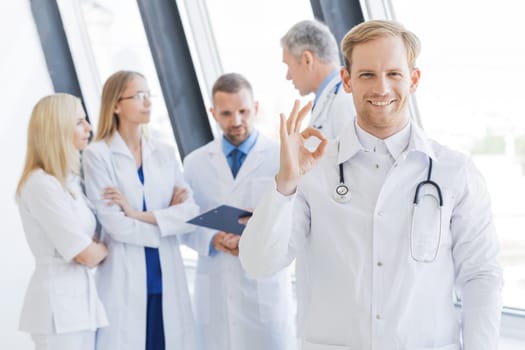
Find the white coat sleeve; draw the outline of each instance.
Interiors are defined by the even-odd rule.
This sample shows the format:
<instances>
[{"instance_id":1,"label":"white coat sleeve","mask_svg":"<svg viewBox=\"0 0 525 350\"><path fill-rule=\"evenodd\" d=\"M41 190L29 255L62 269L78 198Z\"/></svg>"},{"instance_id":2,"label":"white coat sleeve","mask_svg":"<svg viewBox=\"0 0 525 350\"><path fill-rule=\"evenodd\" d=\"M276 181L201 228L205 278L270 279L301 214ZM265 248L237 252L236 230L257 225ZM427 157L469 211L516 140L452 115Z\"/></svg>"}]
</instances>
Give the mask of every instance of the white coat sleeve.
<instances>
[{"instance_id":1,"label":"white coat sleeve","mask_svg":"<svg viewBox=\"0 0 525 350\"><path fill-rule=\"evenodd\" d=\"M56 250L66 262L70 262L78 254L92 243L92 239L84 233L78 230L77 218L73 209L72 202L70 196L55 178L49 175L34 174L24 186L20 200L25 207L42 228L48 238Z\"/></svg>"},{"instance_id":2,"label":"white coat sleeve","mask_svg":"<svg viewBox=\"0 0 525 350\"><path fill-rule=\"evenodd\" d=\"M118 205L113 205L108 206L102 198L102 194L105 188L110 186L114 187L118 187L110 175L112 170L108 168L111 165L104 161L103 154L97 150L88 147L83 153L83 167L85 179L86 194L95 207L97 216L105 232L110 235L112 239L119 242L155 248L159 246L160 236L160 231L158 226L133 219L127 217Z\"/></svg>"},{"instance_id":3,"label":"white coat sleeve","mask_svg":"<svg viewBox=\"0 0 525 350\"><path fill-rule=\"evenodd\" d=\"M176 167L174 176L175 178L175 186L188 189L189 193L188 198L185 202L162 209L152 211L157 221L161 236L182 235L192 231L194 226L185 222L198 215L199 209L194 200L192 191L184 179L178 167Z\"/></svg>"},{"instance_id":4,"label":"white coat sleeve","mask_svg":"<svg viewBox=\"0 0 525 350\"><path fill-rule=\"evenodd\" d=\"M492 217L490 200L486 185L481 175L470 160L465 169L465 182L464 191L459 196L451 218L451 232L454 239L453 256L455 264L456 282L456 288L458 295L462 301L462 312L463 342L465 350L497 350L501 315L501 297L503 282L501 268L498 261L499 245Z\"/></svg>"},{"instance_id":5,"label":"white coat sleeve","mask_svg":"<svg viewBox=\"0 0 525 350\"><path fill-rule=\"evenodd\" d=\"M211 244L213 237L217 234L217 230L208 229L194 226L194 230L187 234L186 234L181 238L181 242L192 249L196 251L199 255L208 256L210 255L210 250Z\"/></svg>"},{"instance_id":6,"label":"white coat sleeve","mask_svg":"<svg viewBox=\"0 0 525 350\"><path fill-rule=\"evenodd\" d=\"M274 183L271 189L266 192L257 206L242 235L239 244L239 258L244 269L252 276L258 278L271 276L290 264L296 256L297 251L308 232L310 224L307 205L299 190L296 194L289 196L284 196L277 191Z\"/></svg>"},{"instance_id":7,"label":"white coat sleeve","mask_svg":"<svg viewBox=\"0 0 525 350\"><path fill-rule=\"evenodd\" d=\"M192 231L186 234L181 238L181 242L192 249L196 251L199 255L208 256L210 255L210 246L213 238L217 232L216 230L209 229L202 227L192 225ZM194 155L189 155L184 161L184 173L183 175L186 182L192 190L194 194L194 200L199 207L202 207L204 200L197 195L201 190L196 187L198 183L195 178L199 175L200 170L195 160Z\"/></svg>"}]
</instances>

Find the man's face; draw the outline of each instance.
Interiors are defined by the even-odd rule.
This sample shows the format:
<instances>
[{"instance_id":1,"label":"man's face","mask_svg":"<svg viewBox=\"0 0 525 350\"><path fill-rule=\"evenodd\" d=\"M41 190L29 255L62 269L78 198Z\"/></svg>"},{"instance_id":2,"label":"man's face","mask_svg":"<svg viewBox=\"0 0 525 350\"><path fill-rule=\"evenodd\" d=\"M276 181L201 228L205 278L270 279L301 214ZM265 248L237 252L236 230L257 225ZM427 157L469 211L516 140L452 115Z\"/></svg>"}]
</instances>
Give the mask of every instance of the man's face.
<instances>
[{"instance_id":1,"label":"man's face","mask_svg":"<svg viewBox=\"0 0 525 350\"><path fill-rule=\"evenodd\" d=\"M254 118L258 110L258 103L254 101L252 95L248 90L243 88L238 93L230 93L219 91L213 96L213 102L214 106L210 110L214 118L222 129L224 135L230 142L236 146L240 145L251 133L253 129Z\"/></svg>"},{"instance_id":2,"label":"man's face","mask_svg":"<svg viewBox=\"0 0 525 350\"><path fill-rule=\"evenodd\" d=\"M294 86L299 92L300 96L304 96L316 91L311 87L311 80L309 77L309 69L308 65L306 61L307 59L304 54L298 58L293 55L285 48L283 48L283 61L287 66L287 70L286 79L291 80Z\"/></svg>"},{"instance_id":3,"label":"man's face","mask_svg":"<svg viewBox=\"0 0 525 350\"><path fill-rule=\"evenodd\" d=\"M380 138L385 138L400 130L409 120L408 100L411 93L416 91L420 77L420 72L417 68L411 69L409 67L406 48L401 38L395 37L383 37L356 46L353 51L351 59L351 71L349 75L346 69L342 69L343 85L346 92L352 93L357 113L357 121L362 128Z\"/></svg>"}]
</instances>

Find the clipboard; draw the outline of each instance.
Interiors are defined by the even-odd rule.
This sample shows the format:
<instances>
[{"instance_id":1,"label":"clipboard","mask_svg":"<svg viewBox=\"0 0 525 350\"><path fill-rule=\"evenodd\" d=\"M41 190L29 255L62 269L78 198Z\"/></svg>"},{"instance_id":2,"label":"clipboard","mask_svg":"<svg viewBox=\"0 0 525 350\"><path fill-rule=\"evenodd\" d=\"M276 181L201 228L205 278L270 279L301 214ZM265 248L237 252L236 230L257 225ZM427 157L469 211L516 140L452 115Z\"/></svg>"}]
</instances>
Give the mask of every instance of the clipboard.
<instances>
[{"instance_id":1,"label":"clipboard","mask_svg":"<svg viewBox=\"0 0 525 350\"><path fill-rule=\"evenodd\" d=\"M230 233L241 235L246 225L239 224L238 221L241 217L248 217L252 215L252 212L226 205L222 205L217 207L195 217L187 221L188 223Z\"/></svg>"}]
</instances>

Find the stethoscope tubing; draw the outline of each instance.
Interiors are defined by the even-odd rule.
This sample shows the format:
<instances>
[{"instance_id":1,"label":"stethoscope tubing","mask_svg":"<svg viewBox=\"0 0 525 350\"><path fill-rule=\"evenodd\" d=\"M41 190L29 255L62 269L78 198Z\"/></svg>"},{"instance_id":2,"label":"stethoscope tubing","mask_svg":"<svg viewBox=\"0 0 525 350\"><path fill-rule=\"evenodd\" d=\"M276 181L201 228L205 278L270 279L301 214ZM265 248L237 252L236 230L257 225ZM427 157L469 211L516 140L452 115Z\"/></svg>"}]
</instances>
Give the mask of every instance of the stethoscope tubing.
<instances>
[{"instance_id":1,"label":"stethoscope tubing","mask_svg":"<svg viewBox=\"0 0 525 350\"><path fill-rule=\"evenodd\" d=\"M412 259L417 262L426 263L434 262L437 258L442 237L442 217L443 199L442 192L439 185L431 179L432 175L433 165L432 158L428 156L429 162L426 181L425 179L417 184L414 196L413 204L412 217L410 231L410 254ZM439 230L436 248L433 255L430 259L420 258L414 254L414 225L417 208L420 198L420 190L424 185L429 185L435 188L438 198L434 197L439 207ZM339 163L339 183L336 187L334 195L334 199L341 204L350 200L350 189L345 183L345 179L343 165L345 163Z\"/></svg>"}]
</instances>

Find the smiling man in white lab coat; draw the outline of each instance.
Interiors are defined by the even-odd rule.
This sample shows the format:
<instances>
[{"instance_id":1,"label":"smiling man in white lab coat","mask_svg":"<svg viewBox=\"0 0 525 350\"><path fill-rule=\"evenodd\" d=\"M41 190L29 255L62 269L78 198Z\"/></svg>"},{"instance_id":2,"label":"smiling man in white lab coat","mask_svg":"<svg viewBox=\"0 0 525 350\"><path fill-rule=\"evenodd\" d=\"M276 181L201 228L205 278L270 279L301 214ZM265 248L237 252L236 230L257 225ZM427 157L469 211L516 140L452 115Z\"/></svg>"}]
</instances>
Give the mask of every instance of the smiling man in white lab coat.
<instances>
[{"instance_id":1,"label":"smiling man in white lab coat","mask_svg":"<svg viewBox=\"0 0 525 350\"><path fill-rule=\"evenodd\" d=\"M355 110L351 94L344 93L340 74L339 51L334 37L327 26L315 20L306 20L296 23L281 39L281 45L283 49L283 61L287 66L287 79L291 80L301 96L305 96L311 93L315 94L314 104L311 113L310 125L322 131L325 137L331 139L339 136L344 127L354 119Z\"/></svg>"},{"instance_id":2,"label":"smiling man in white lab coat","mask_svg":"<svg viewBox=\"0 0 525 350\"><path fill-rule=\"evenodd\" d=\"M342 40L345 68L341 70L344 90L353 94L357 113L356 121L348 126L339 141L332 144L317 130L310 128L300 133L300 123L308 111L309 104L300 110L297 101L288 119L281 115L281 165L273 189L265 194L244 232L239 245L241 263L246 270L258 277L273 274L296 258L298 307L298 335L303 350L403 350L407 349L472 350L496 350L500 320L502 272L497 260L499 249L492 218L490 200L484 180L469 158L429 139L409 115L408 100L419 84L420 72L415 63L420 47L418 38L399 24L387 21L369 21L354 27ZM304 148L304 139L314 135L322 141L312 153ZM457 310L453 301L454 294L460 298L461 308ZM414 200L419 203L414 211Z\"/></svg>"},{"instance_id":3,"label":"smiling man in white lab coat","mask_svg":"<svg viewBox=\"0 0 525 350\"><path fill-rule=\"evenodd\" d=\"M248 277L238 261L238 235L206 229L200 229L188 237L187 245L197 250L199 254L195 285L194 300L198 330L199 350L266 350L295 349L295 330L291 294L291 285L287 268L257 279ZM223 132L223 136L192 152L184 160L185 178L193 191L195 200L204 212L223 204L245 209L254 208L267 187L272 183L278 168L279 156L278 146L260 134L252 127L258 110L258 104L254 99L250 83L241 75L233 73L221 76L215 83L212 91L213 105L211 112Z\"/></svg>"}]
</instances>

